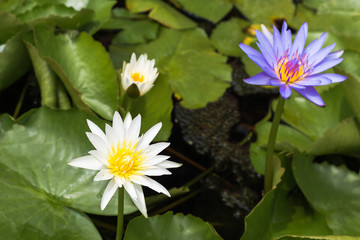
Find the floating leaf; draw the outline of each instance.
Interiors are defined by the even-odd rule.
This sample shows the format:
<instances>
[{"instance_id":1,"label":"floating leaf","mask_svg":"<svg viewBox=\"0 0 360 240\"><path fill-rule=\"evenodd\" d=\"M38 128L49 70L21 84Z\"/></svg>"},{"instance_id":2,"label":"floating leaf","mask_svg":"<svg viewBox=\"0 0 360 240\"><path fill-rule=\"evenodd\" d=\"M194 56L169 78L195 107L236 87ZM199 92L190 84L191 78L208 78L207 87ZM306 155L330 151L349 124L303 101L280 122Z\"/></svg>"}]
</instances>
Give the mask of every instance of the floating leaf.
<instances>
[{"instance_id":1,"label":"floating leaf","mask_svg":"<svg viewBox=\"0 0 360 240\"><path fill-rule=\"evenodd\" d=\"M176 29L187 29L196 27L196 23L191 20L182 14L166 3L160 0L126 0L126 5L128 9L132 12L136 13L150 11L148 16L166 26Z\"/></svg>"},{"instance_id":2,"label":"floating leaf","mask_svg":"<svg viewBox=\"0 0 360 240\"><path fill-rule=\"evenodd\" d=\"M199 29L180 31L173 30L161 27L159 36L156 40L146 44L126 46L110 46L110 54L116 68L121 68L124 61L129 61L132 52L139 54L147 53L150 59L152 58L156 59L156 66L158 67L160 74L167 78L172 90L182 97L182 106L190 108L195 108L204 107L207 103L218 99L229 85L228 81L231 81L231 69L226 63L226 58L216 53L212 47L210 42L203 30Z\"/></svg>"},{"instance_id":3,"label":"floating leaf","mask_svg":"<svg viewBox=\"0 0 360 240\"><path fill-rule=\"evenodd\" d=\"M228 21L219 23L213 31L211 35L211 39L214 45L218 50L220 52L226 55L233 56L237 56L244 55L239 46L239 43L243 41L246 35L244 33L245 29L249 26L249 23L239 18L233 18Z\"/></svg>"},{"instance_id":4,"label":"floating leaf","mask_svg":"<svg viewBox=\"0 0 360 240\"><path fill-rule=\"evenodd\" d=\"M360 88L360 65L359 67L360 59L360 53L346 51L343 56L344 60L335 70L338 73L347 76L347 80L342 83L342 86L345 96L352 108L357 117L358 120L360 120L360 96L358 92Z\"/></svg>"},{"instance_id":5,"label":"floating leaf","mask_svg":"<svg viewBox=\"0 0 360 240\"><path fill-rule=\"evenodd\" d=\"M295 11L295 6L292 0L269 0L265 1L261 0L235 0L235 5L239 11L240 11L250 20L255 23L262 23L271 26L275 19L291 19Z\"/></svg>"},{"instance_id":6,"label":"floating leaf","mask_svg":"<svg viewBox=\"0 0 360 240\"><path fill-rule=\"evenodd\" d=\"M102 45L96 41L88 34L83 32L74 37L64 34L60 34L54 35L52 28L41 26L36 26L35 33L36 45L40 54L48 63L57 74L63 82L69 93L75 105L80 109L90 112L90 108L106 119L112 119L113 114L117 107L118 87L116 77L116 72L108 54Z\"/></svg>"},{"instance_id":7,"label":"floating leaf","mask_svg":"<svg viewBox=\"0 0 360 240\"><path fill-rule=\"evenodd\" d=\"M140 240L145 239L160 240L164 239L179 240L186 240L190 239L203 240L221 240L221 239L212 226L204 222L199 218L189 215L184 215L180 213L173 215L171 211L163 215L159 215L145 219L143 216L137 217L130 221L128 225L125 233L124 240Z\"/></svg>"},{"instance_id":8,"label":"floating leaf","mask_svg":"<svg viewBox=\"0 0 360 240\"><path fill-rule=\"evenodd\" d=\"M178 3L182 5L181 7L185 9L185 10L194 14L198 16L209 20L213 22L214 23L216 23L224 17L231 10L233 6L231 2L227 0L199 0L195 1L189 0L177 0Z\"/></svg>"},{"instance_id":9,"label":"floating leaf","mask_svg":"<svg viewBox=\"0 0 360 240\"><path fill-rule=\"evenodd\" d=\"M27 72L30 67L30 61L29 56L25 47L22 41L22 32L20 32L8 40L6 42L4 45L0 45L0 90L4 89L13 83L23 75Z\"/></svg>"},{"instance_id":10,"label":"floating leaf","mask_svg":"<svg viewBox=\"0 0 360 240\"><path fill-rule=\"evenodd\" d=\"M147 93L141 97L131 100L131 105L128 109L132 114L134 116L141 113L142 119L142 132L145 132L145 130L149 129L158 122L162 122L162 127L160 131L156 137L155 137L154 141L167 141L171 134L172 125L171 118L171 114L173 106L172 97L172 92L166 78L160 75L155 82L155 86Z\"/></svg>"},{"instance_id":11,"label":"floating leaf","mask_svg":"<svg viewBox=\"0 0 360 240\"><path fill-rule=\"evenodd\" d=\"M85 134L89 130L86 124L86 119L90 119L100 126L104 126L105 122L90 116L77 110L63 111L41 108L32 111L19 118L16 124L12 122L8 115L1 115L0 120L0 130L1 134L0 141L0 189L2 193L0 197L0 223L0 232L2 236L10 235L9 239L101 239L100 235L88 217L75 209L97 214L110 214L115 215L117 211L116 200L112 200L104 211L100 210L101 195L107 183L106 181L96 182L92 181L97 171L81 169L69 166L65 163L74 158L85 155L92 147ZM126 213L137 211L126 194L125 209Z\"/></svg>"},{"instance_id":12,"label":"floating leaf","mask_svg":"<svg viewBox=\"0 0 360 240\"><path fill-rule=\"evenodd\" d=\"M285 167L285 172L281 178L281 182L272 190L266 194L262 200L245 219L245 232L240 240L250 240L287 239L286 236L301 237L301 238L308 236L331 235L332 233L326 224L325 217L311 207L297 187L292 173L289 159L286 159L282 162Z\"/></svg>"},{"instance_id":13,"label":"floating leaf","mask_svg":"<svg viewBox=\"0 0 360 240\"><path fill-rule=\"evenodd\" d=\"M360 191L359 187L360 181L360 175L349 170L343 166L338 167L330 165L325 162L320 164L318 163L313 163L313 157L310 156L296 155L293 161L293 170L296 181L304 194L314 209L324 215L328 226L333 231L334 235L339 235L360 236L360 231L359 227L360 223L360 204L359 200L360 196Z\"/></svg>"}]
</instances>

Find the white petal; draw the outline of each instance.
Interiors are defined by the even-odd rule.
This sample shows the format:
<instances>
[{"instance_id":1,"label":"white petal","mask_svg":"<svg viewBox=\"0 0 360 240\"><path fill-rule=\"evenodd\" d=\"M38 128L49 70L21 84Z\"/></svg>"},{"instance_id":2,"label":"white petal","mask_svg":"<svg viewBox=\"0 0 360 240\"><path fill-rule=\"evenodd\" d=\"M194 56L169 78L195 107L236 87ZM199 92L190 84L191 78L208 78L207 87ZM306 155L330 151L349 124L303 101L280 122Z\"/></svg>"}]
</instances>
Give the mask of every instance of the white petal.
<instances>
[{"instance_id":1,"label":"white petal","mask_svg":"<svg viewBox=\"0 0 360 240\"><path fill-rule=\"evenodd\" d=\"M162 126L162 123L158 123L148 130L141 138L137 146L137 150L141 150L145 147L148 146L158 133L160 130Z\"/></svg>"},{"instance_id":2,"label":"white petal","mask_svg":"<svg viewBox=\"0 0 360 240\"><path fill-rule=\"evenodd\" d=\"M141 125L141 116L139 113L133 120L129 127L125 137L128 142L132 142L133 145L137 140L139 136Z\"/></svg>"},{"instance_id":3,"label":"white petal","mask_svg":"<svg viewBox=\"0 0 360 240\"><path fill-rule=\"evenodd\" d=\"M176 168L182 166L182 164L170 161L164 161L159 164L156 165L163 168Z\"/></svg>"},{"instance_id":4,"label":"white petal","mask_svg":"<svg viewBox=\"0 0 360 240\"><path fill-rule=\"evenodd\" d=\"M103 194L103 196L101 202L101 210L104 210L107 205L116 191L118 187L114 179L112 179L107 186Z\"/></svg>"},{"instance_id":5,"label":"white petal","mask_svg":"<svg viewBox=\"0 0 360 240\"><path fill-rule=\"evenodd\" d=\"M150 145L149 146L145 148L143 152L150 156L154 156L158 154L170 145L170 143L166 142L161 142L157 143Z\"/></svg>"},{"instance_id":6,"label":"white petal","mask_svg":"<svg viewBox=\"0 0 360 240\"><path fill-rule=\"evenodd\" d=\"M107 166L110 164L108 163L106 154L105 154L102 152L96 150L92 150L88 152L90 153L89 154L96 158L97 159L102 163Z\"/></svg>"},{"instance_id":7,"label":"white petal","mask_svg":"<svg viewBox=\"0 0 360 240\"><path fill-rule=\"evenodd\" d=\"M130 183L132 182L126 181L123 185L125 189L131 197L132 199L136 199L137 197L136 190L135 192L134 184Z\"/></svg>"},{"instance_id":8,"label":"white petal","mask_svg":"<svg viewBox=\"0 0 360 240\"><path fill-rule=\"evenodd\" d=\"M87 120L87 123L92 133L97 135L103 139L105 142L106 140L106 138L104 133L96 124L89 120Z\"/></svg>"},{"instance_id":9,"label":"white petal","mask_svg":"<svg viewBox=\"0 0 360 240\"><path fill-rule=\"evenodd\" d=\"M166 188L159 183L152 179L146 176L137 176L131 179L134 183L135 183L148 187L159 193L162 193L170 197L170 193L168 192Z\"/></svg>"},{"instance_id":10,"label":"white petal","mask_svg":"<svg viewBox=\"0 0 360 240\"><path fill-rule=\"evenodd\" d=\"M103 168L104 168L104 164L103 164L96 158L90 155L86 155L88 156L83 156L72 160L67 163L68 164L75 167L83 168L93 170L99 170Z\"/></svg>"},{"instance_id":11,"label":"white petal","mask_svg":"<svg viewBox=\"0 0 360 240\"><path fill-rule=\"evenodd\" d=\"M95 148L100 151L107 154L108 148L107 142L99 136L95 134L88 132L86 132L86 134L88 138Z\"/></svg>"},{"instance_id":12,"label":"white petal","mask_svg":"<svg viewBox=\"0 0 360 240\"><path fill-rule=\"evenodd\" d=\"M94 181L108 180L112 178L114 176L112 172L108 169L107 168L105 169L101 169L98 173L94 178Z\"/></svg>"},{"instance_id":13,"label":"white petal","mask_svg":"<svg viewBox=\"0 0 360 240\"><path fill-rule=\"evenodd\" d=\"M148 217L147 212L147 210L144 195L141 185L135 184L133 184L136 192L136 198L134 198L131 196L130 196L132 199L134 203L139 210L146 218Z\"/></svg>"},{"instance_id":14,"label":"white petal","mask_svg":"<svg viewBox=\"0 0 360 240\"><path fill-rule=\"evenodd\" d=\"M121 117L119 113L115 111L113 119L113 124L112 126L115 133L117 137L119 142L122 142L124 138L124 125Z\"/></svg>"},{"instance_id":15,"label":"white petal","mask_svg":"<svg viewBox=\"0 0 360 240\"><path fill-rule=\"evenodd\" d=\"M144 175L151 176L158 176L167 175L171 175L171 172L170 171L166 169L161 167L154 166L152 167L147 168L144 170L138 171L140 172L144 174Z\"/></svg>"},{"instance_id":16,"label":"white petal","mask_svg":"<svg viewBox=\"0 0 360 240\"><path fill-rule=\"evenodd\" d=\"M142 165L143 167L152 166L160 163L170 158L170 156L162 155L156 155L158 156L153 156L146 158L144 163Z\"/></svg>"},{"instance_id":17,"label":"white petal","mask_svg":"<svg viewBox=\"0 0 360 240\"><path fill-rule=\"evenodd\" d=\"M114 177L117 184L119 188L122 187L125 182L125 180L116 175L115 177Z\"/></svg>"},{"instance_id":18,"label":"white petal","mask_svg":"<svg viewBox=\"0 0 360 240\"><path fill-rule=\"evenodd\" d=\"M124 120L124 129L126 133L132 121L132 118L130 113L127 113L127 114Z\"/></svg>"}]
</instances>

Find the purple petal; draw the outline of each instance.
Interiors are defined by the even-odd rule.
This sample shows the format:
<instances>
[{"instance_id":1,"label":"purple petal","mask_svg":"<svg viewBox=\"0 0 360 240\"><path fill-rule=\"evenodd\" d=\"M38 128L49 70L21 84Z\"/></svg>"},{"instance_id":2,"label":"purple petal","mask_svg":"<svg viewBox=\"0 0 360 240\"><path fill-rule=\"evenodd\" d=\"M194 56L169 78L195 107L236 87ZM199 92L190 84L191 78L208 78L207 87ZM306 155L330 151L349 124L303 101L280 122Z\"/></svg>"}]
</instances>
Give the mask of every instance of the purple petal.
<instances>
[{"instance_id":1,"label":"purple petal","mask_svg":"<svg viewBox=\"0 0 360 240\"><path fill-rule=\"evenodd\" d=\"M344 51L342 50L338 50L340 51L336 51L329 54L325 59L336 58L337 58L341 57Z\"/></svg>"},{"instance_id":2,"label":"purple petal","mask_svg":"<svg viewBox=\"0 0 360 240\"><path fill-rule=\"evenodd\" d=\"M340 63L343 59L341 58L326 58L320 63L312 70L312 74L316 74L324 71L331 68L336 65Z\"/></svg>"},{"instance_id":3,"label":"purple petal","mask_svg":"<svg viewBox=\"0 0 360 240\"><path fill-rule=\"evenodd\" d=\"M270 85L275 86L281 86L287 83L285 83L285 82L278 79L271 79L270 81Z\"/></svg>"},{"instance_id":4,"label":"purple petal","mask_svg":"<svg viewBox=\"0 0 360 240\"><path fill-rule=\"evenodd\" d=\"M272 45L270 43L263 33L257 30L255 30L256 35L259 42L260 43L257 43L258 46L263 55L269 64L270 66L274 66L275 63L276 65L276 59Z\"/></svg>"},{"instance_id":5,"label":"purple petal","mask_svg":"<svg viewBox=\"0 0 360 240\"><path fill-rule=\"evenodd\" d=\"M304 53L307 57L310 57L318 52L321 48L324 43L325 40L327 36L327 33L325 32L317 39L313 41L305 48Z\"/></svg>"},{"instance_id":6,"label":"purple petal","mask_svg":"<svg viewBox=\"0 0 360 240\"><path fill-rule=\"evenodd\" d=\"M261 25L261 29L263 33L268 40L271 45L273 45L273 36L269 30L262 24Z\"/></svg>"},{"instance_id":7,"label":"purple petal","mask_svg":"<svg viewBox=\"0 0 360 240\"><path fill-rule=\"evenodd\" d=\"M310 101L319 106L324 107L325 105L324 101L322 99L315 89L315 88L310 86L303 89L295 89L295 91L296 91Z\"/></svg>"},{"instance_id":8,"label":"purple petal","mask_svg":"<svg viewBox=\"0 0 360 240\"><path fill-rule=\"evenodd\" d=\"M291 89L289 85L287 84L283 84L285 85L280 86L279 90L282 97L285 99L289 98L289 97L291 94Z\"/></svg>"},{"instance_id":9,"label":"purple petal","mask_svg":"<svg viewBox=\"0 0 360 240\"><path fill-rule=\"evenodd\" d=\"M312 66L315 66L327 57L332 50L335 46L335 43L331 45L324 48L320 50L314 55L313 55L309 61Z\"/></svg>"},{"instance_id":10,"label":"purple petal","mask_svg":"<svg viewBox=\"0 0 360 240\"><path fill-rule=\"evenodd\" d=\"M266 73L265 72L261 72L249 78L245 79L244 78L244 82L249 83L247 84L260 85L270 85L270 80L273 79L273 78Z\"/></svg>"},{"instance_id":11,"label":"purple petal","mask_svg":"<svg viewBox=\"0 0 360 240\"><path fill-rule=\"evenodd\" d=\"M300 28L296 36L293 44L291 48L290 56L295 55L293 54L301 55L303 51L305 44L306 39L307 37L307 33L308 27L306 21Z\"/></svg>"},{"instance_id":12,"label":"purple petal","mask_svg":"<svg viewBox=\"0 0 360 240\"><path fill-rule=\"evenodd\" d=\"M299 85L296 83L287 83L291 86L290 87L296 90L297 89L304 89L307 87Z\"/></svg>"},{"instance_id":13,"label":"purple petal","mask_svg":"<svg viewBox=\"0 0 360 240\"><path fill-rule=\"evenodd\" d=\"M256 64L264 71L275 78L278 77L265 59L263 55L254 49L247 45L242 43L240 43L239 46L247 55L252 61Z\"/></svg>"},{"instance_id":14,"label":"purple petal","mask_svg":"<svg viewBox=\"0 0 360 240\"><path fill-rule=\"evenodd\" d=\"M276 58L278 59L282 56L284 52L283 45L280 34L277 28L273 24L273 29L274 41L273 45L275 52Z\"/></svg>"},{"instance_id":15,"label":"purple petal","mask_svg":"<svg viewBox=\"0 0 360 240\"><path fill-rule=\"evenodd\" d=\"M285 51L288 49L290 49L292 44L292 38L291 31L289 30L287 30L287 25L285 21L284 20L282 27L281 35L282 41L283 42Z\"/></svg>"},{"instance_id":16,"label":"purple petal","mask_svg":"<svg viewBox=\"0 0 360 240\"><path fill-rule=\"evenodd\" d=\"M336 83L341 82L347 79L347 76L339 75L340 74L329 73L320 74L322 75L322 76L327 78L331 80L333 82L331 83Z\"/></svg>"},{"instance_id":17,"label":"purple petal","mask_svg":"<svg viewBox=\"0 0 360 240\"><path fill-rule=\"evenodd\" d=\"M322 82L319 78L313 77L309 77L305 78L296 82L296 84L303 86L317 86L324 85L326 84L321 84ZM329 84L328 82L327 84ZM331 84L331 81L330 82Z\"/></svg>"}]
</instances>

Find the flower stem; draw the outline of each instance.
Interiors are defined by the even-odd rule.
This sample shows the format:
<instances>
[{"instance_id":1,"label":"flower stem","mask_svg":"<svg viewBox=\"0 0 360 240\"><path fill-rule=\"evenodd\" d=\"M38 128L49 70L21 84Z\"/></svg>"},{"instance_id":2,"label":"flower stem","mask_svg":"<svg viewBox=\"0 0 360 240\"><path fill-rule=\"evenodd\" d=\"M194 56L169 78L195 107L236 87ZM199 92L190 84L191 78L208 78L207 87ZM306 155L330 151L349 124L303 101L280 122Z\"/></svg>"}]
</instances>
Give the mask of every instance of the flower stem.
<instances>
[{"instance_id":1,"label":"flower stem","mask_svg":"<svg viewBox=\"0 0 360 240\"><path fill-rule=\"evenodd\" d=\"M281 115L282 114L285 101L285 99L281 97L280 96L278 101L277 106L273 120L272 125L270 132L267 149L266 156L265 180L265 186L264 190L265 194L272 189L273 179L273 158L274 150L276 139L277 132L280 121Z\"/></svg>"},{"instance_id":2,"label":"flower stem","mask_svg":"<svg viewBox=\"0 0 360 240\"><path fill-rule=\"evenodd\" d=\"M120 187L122 188L119 188L118 199L118 210L117 227L116 240L122 240L123 232L123 221L124 201L124 187Z\"/></svg>"}]
</instances>

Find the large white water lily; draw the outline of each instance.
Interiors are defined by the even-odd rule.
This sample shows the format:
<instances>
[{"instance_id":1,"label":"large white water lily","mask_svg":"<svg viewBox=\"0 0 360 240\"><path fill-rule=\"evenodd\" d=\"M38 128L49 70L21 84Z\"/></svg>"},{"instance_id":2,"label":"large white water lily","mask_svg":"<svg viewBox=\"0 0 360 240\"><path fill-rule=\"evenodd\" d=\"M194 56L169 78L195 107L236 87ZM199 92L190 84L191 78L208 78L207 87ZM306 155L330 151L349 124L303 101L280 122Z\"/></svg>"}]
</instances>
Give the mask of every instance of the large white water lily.
<instances>
[{"instance_id":1,"label":"large white water lily","mask_svg":"<svg viewBox=\"0 0 360 240\"><path fill-rule=\"evenodd\" d=\"M139 91L140 96L144 95L147 92L151 89L158 75L157 68L155 68L155 59L148 60L147 54L142 54L137 61L136 59L136 55L133 53L130 60L130 63L123 62L123 69L121 74L122 84L125 91L132 85L135 84Z\"/></svg>"},{"instance_id":2,"label":"large white water lily","mask_svg":"<svg viewBox=\"0 0 360 240\"><path fill-rule=\"evenodd\" d=\"M157 192L170 196L166 188L148 176L157 176L171 174L167 168L175 168L182 165L168 160L169 156L159 155L170 143L164 142L150 144L161 128L162 124L158 123L151 128L143 135L139 136L141 125L141 116L139 115L133 119L128 112L123 122L119 113L115 111L112 127L106 123L105 129L105 133L95 124L89 120L86 120L91 131L86 133L88 138L96 150L89 151L89 155L81 157L71 160L68 164L72 166L77 167L94 170L100 170L93 181L110 180L103 194L101 202L101 210L105 209L110 200L118 188L124 187L135 204L142 214L147 218L147 212L142 185L150 188Z\"/></svg>"}]
</instances>

